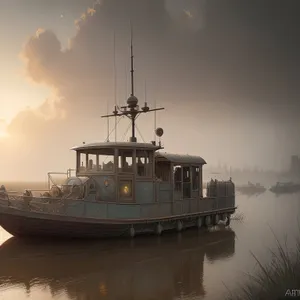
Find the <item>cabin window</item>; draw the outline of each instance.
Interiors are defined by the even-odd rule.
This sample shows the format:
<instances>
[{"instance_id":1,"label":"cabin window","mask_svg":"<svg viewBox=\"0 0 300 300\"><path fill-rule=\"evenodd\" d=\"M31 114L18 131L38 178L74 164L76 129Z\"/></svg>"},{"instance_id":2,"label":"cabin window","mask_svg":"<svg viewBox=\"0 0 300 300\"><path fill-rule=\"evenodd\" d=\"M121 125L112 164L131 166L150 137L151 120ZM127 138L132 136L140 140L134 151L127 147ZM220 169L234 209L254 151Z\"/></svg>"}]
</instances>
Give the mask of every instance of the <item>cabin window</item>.
<instances>
[{"instance_id":1,"label":"cabin window","mask_svg":"<svg viewBox=\"0 0 300 300\"><path fill-rule=\"evenodd\" d=\"M189 182L190 180L190 176L191 178L190 173L190 168L188 167L184 167L183 170L183 181L185 182Z\"/></svg>"},{"instance_id":2,"label":"cabin window","mask_svg":"<svg viewBox=\"0 0 300 300\"><path fill-rule=\"evenodd\" d=\"M180 166L174 166L173 170L174 174L174 185L175 191L176 191L180 192L182 189L182 167Z\"/></svg>"},{"instance_id":3,"label":"cabin window","mask_svg":"<svg viewBox=\"0 0 300 300\"><path fill-rule=\"evenodd\" d=\"M97 169L97 155L95 154L88 154L88 163L87 170L90 171L96 171Z\"/></svg>"},{"instance_id":4,"label":"cabin window","mask_svg":"<svg viewBox=\"0 0 300 300\"><path fill-rule=\"evenodd\" d=\"M79 171L85 171L86 169L86 155L88 155L84 153L80 153L80 162Z\"/></svg>"},{"instance_id":5,"label":"cabin window","mask_svg":"<svg viewBox=\"0 0 300 300\"><path fill-rule=\"evenodd\" d=\"M114 152L109 149L105 154L89 153L80 153L80 157L79 161L80 165L78 169L82 172L113 172L114 170Z\"/></svg>"},{"instance_id":6,"label":"cabin window","mask_svg":"<svg viewBox=\"0 0 300 300\"><path fill-rule=\"evenodd\" d=\"M99 154L98 157L98 162L97 169L98 171L107 172L114 172L114 151L111 152L113 153L102 155L104 154Z\"/></svg>"},{"instance_id":7,"label":"cabin window","mask_svg":"<svg viewBox=\"0 0 300 300\"><path fill-rule=\"evenodd\" d=\"M197 167L193 166L192 169L192 187L193 191L195 191L199 190L199 167Z\"/></svg>"},{"instance_id":8,"label":"cabin window","mask_svg":"<svg viewBox=\"0 0 300 300\"><path fill-rule=\"evenodd\" d=\"M161 181L168 182L170 181L170 163L168 162L157 162L156 165L155 174L157 179Z\"/></svg>"},{"instance_id":9,"label":"cabin window","mask_svg":"<svg viewBox=\"0 0 300 300\"><path fill-rule=\"evenodd\" d=\"M133 171L133 150L119 150L118 163L118 168L119 172L132 173Z\"/></svg>"},{"instance_id":10,"label":"cabin window","mask_svg":"<svg viewBox=\"0 0 300 300\"><path fill-rule=\"evenodd\" d=\"M91 183L89 186L89 192L87 193L92 194L96 194L96 188L94 183Z\"/></svg>"},{"instance_id":11,"label":"cabin window","mask_svg":"<svg viewBox=\"0 0 300 300\"><path fill-rule=\"evenodd\" d=\"M183 167L183 197L186 198L191 198L191 174L190 167Z\"/></svg>"},{"instance_id":12,"label":"cabin window","mask_svg":"<svg viewBox=\"0 0 300 300\"><path fill-rule=\"evenodd\" d=\"M138 176L145 177L150 177L152 174L152 161L151 156L149 151L143 151L139 150L137 151L136 152L136 172Z\"/></svg>"},{"instance_id":13,"label":"cabin window","mask_svg":"<svg viewBox=\"0 0 300 300\"><path fill-rule=\"evenodd\" d=\"M122 201L131 200L132 198L132 181L130 180L121 180L119 186L119 190L120 200Z\"/></svg>"}]
</instances>

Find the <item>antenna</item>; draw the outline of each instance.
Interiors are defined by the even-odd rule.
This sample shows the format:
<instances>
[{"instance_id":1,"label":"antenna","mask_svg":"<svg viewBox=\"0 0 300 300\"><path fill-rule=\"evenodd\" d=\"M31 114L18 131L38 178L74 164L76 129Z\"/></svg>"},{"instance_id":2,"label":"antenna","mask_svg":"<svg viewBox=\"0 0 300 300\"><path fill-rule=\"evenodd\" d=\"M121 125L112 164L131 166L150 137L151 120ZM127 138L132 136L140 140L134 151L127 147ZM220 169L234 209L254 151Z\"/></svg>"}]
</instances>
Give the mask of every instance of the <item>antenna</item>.
<instances>
[{"instance_id":1,"label":"antenna","mask_svg":"<svg viewBox=\"0 0 300 300\"><path fill-rule=\"evenodd\" d=\"M154 140L156 145L156 136L157 138L156 132L155 134L157 124L156 123L157 116L156 109L154 112ZM156 101L156 97L154 100L154 108L155 110L156 108L156 104L157 106Z\"/></svg>"},{"instance_id":2,"label":"antenna","mask_svg":"<svg viewBox=\"0 0 300 300\"><path fill-rule=\"evenodd\" d=\"M144 91L145 95L144 93L145 100L145 103L147 103L147 90L146 81L145 79Z\"/></svg>"},{"instance_id":3,"label":"antenna","mask_svg":"<svg viewBox=\"0 0 300 300\"><path fill-rule=\"evenodd\" d=\"M133 47L133 35L132 24L130 21L130 26L131 42L130 48L131 54L131 72L130 70L131 74L131 96L134 96L134 64Z\"/></svg>"},{"instance_id":4,"label":"antenna","mask_svg":"<svg viewBox=\"0 0 300 300\"><path fill-rule=\"evenodd\" d=\"M115 30L114 32L113 40L114 60L114 97L115 107L115 111L117 111L117 86L116 69L116 47L115 34ZM115 116L115 143L117 140L117 116Z\"/></svg>"},{"instance_id":5,"label":"antenna","mask_svg":"<svg viewBox=\"0 0 300 300\"><path fill-rule=\"evenodd\" d=\"M105 141L109 142L110 130L110 122L108 118L107 121L107 140ZM107 115L109 111L109 102L107 98Z\"/></svg>"},{"instance_id":6,"label":"antenna","mask_svg":"<svg viewBox=\"0 0 300 300\"><path fill-rule=\"evenodd\" d=\"M110 132L109 123L110 125L109 119L107 119L107 142L109 142L109 138ZM107 105L107 114L108 112L108 103Z\"/></svg>"},{"instance_id":7,"label":"antenna","mask_svg":"<svg viewBox=\"0 0 300 300\"><path fill-rule=\"evenodd\" d=\"M125 116L129 118L131 122L132 134L131 139L130 137L130 142L137 142L137 140L135 134L135 122L137 117L142 114L154 111L162 110L165 108L160 108L150 109L147 104L147 102L145 102L144 106L140 108L138 104L138 99L134 95L134 70L133 57L134 59L133 52L133 43L132 26L130 21L131 33L131 43L130 47L131 53L131 94L129 98L127 100L127 105L125 106L118 107L118 111L116 108L111 115L107 114L107 115L102 116L102 118L106 117L105 118L121 116ZM156 131L157 136L160 137L163 135L163 129L161 128L157 128ZM146 96L146 84L145 86L145 98ZM160 144L158 148L161 148Z\"/></svg>"},{"instance_id":8,"label":"antenna","mask_svg":"<svg viewBox=\"0 0 300 300\"><path fill-rule=\"evenodd\" d=\"M125 97L129 96L128 95L128 81L129 83L128 76L128 72L127 74L128 70L128 66L126 62L125 67L125 93L126 93Z\"/></svg>"}]
</instances>

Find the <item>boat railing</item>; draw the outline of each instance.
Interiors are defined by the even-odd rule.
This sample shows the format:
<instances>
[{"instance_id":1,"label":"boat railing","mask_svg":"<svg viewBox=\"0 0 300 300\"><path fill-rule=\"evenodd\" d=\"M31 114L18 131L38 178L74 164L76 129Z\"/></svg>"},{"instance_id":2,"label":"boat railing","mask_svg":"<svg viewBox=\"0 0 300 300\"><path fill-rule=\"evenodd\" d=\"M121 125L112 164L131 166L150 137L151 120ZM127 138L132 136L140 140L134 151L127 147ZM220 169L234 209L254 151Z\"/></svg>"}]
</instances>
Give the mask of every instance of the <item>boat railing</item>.
<instances>
[{"instance_id":1,"label":"boat railing","mask_svg":"<svg viewBox=\"0 0 300 300\"><path fill-rule=\"evenodd\" d=\"M69 215L71 211L76 211L77 203L79 209L76 213L82 215L86 209L82 209L82 202L88 205L88 201L84 201L82 199L43 197L38 197L14 195L10 195L4 203L5 198L1 200L1 205L5 205L11 208L34 213L42 213L56 215ZM156 217L158 214L152 212L165 211L167 208L174 212L169 216L172 217L176 216L175 212L178 211L178 214L184 214L222 210L230 209L234 207L234 201L225 197L223 199L211 197L200 199L190 199L180 200L173 202L168 202L146 203L139 206L140 212L140 216L143 218ZM109 217L108 210L109 205L115 205L115 203L107 203L102 203L103 210L107 212L107 217ZM121 205L136 205L136 203L125 203ZM157 208L154 210L148 207L152 205ZM168 208L170 204L172 204L170 208Z\"/></svg>"},{"instance_id":2,"label":"boat railing","mask_svg":"<svg viewBox=\"0 0 300 300\"><path fill-rule=\"evenodd\" d=\"M48 172L48 190L50 190L52 185L57 186L58 184L54 178L53 179L53 175L64 175L67 177L64 179L67 179L71 177L72 177L72 172L75 172L76 174L76 169L69 169L65 172Z\"/></svg>"},{"instance_id":3,"label":"boat railing","mask_svg":"<svg viewBox=\"0 0 300 300\"><path fill-rule=\"evenodd\" d=\"M9 193L4 188L0 194L0 200L1 206L5 206L14 209L30 213L40 213L61 216L79 216L88 218L91 217L86 212L90 202L96 202L92 201L88 201L83 198L83 194L78 193L78 189L62 190L62 194L60 193L55 196L54 190L43 194L41 192L40 196L36 196L29 190L25 190L23 194ZM171 218L175 218L180 215L184 214L185 215L218 211L233 209L235 205L235 198L233 193L231 196L225 195L211 196L195 199L194 198L180 199L173 201L159 201L152 203L144 203L138 206L140 211L138 215L146 220L149 218L155 218L163 212ZM114 215L110 215L110 211L109 207L115 205L115 202L98 202L101 209L104 213L106 218L114 218ZM137 203L119 203L120 205L135 206L134 210L135 212Z\"/></svg>"},{"instance_id":4,"label":"boat railing","mask_svg":"<svg viewBox=\"0 0 300 300\"><path fill-rule=\"evenodd\" d=\"M39 193L39 196L43 194L42 193L48 192L50 191L46 188L44 189L35 189L25 190L24 192L18 191L8 191L5 193L9 196L7 197L16 197L14 196L22 197L26 196L26 192L31 192L33 196L34 197L38 198L39 197L34 195L37 193Z\"/></svg>"}]
</instances>

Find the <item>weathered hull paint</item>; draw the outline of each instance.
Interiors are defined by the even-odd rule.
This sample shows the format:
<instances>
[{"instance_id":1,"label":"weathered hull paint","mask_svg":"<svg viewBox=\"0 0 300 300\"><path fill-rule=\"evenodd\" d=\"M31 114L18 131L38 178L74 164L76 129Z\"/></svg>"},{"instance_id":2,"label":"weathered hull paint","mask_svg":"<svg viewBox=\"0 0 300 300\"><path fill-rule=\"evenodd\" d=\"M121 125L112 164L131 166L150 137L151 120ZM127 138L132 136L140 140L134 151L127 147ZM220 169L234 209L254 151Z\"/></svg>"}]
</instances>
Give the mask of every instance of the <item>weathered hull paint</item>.
<instances>
[{"instance_id":1,"label":"weathered hull paint","mask_svg":"<svg viewBox=\"0 0 300 300\"><path fill-rule=\"evenodd\" d=\"M194 227L198 225L197 221L199 216L205 217L205 216L225 213L232 214L236 208L225 209L216 211L204 212L193 214L173 216L161 218L149 219L116 220L112 219L101 220L97 219L68 217L56 215L51 216L47 214L39 213L28 213L14 208L4 207L0 207L0 225L8 232L14 236L21 237L42 237L65 238L104 238L113 237L130 236L130 229L134 226L135 234L152 233L156 233L157 229L157 223L161 224L163 231L168 230L176 230L178 220L182 220L183 228Z\"/></svg>"}]
</instances>

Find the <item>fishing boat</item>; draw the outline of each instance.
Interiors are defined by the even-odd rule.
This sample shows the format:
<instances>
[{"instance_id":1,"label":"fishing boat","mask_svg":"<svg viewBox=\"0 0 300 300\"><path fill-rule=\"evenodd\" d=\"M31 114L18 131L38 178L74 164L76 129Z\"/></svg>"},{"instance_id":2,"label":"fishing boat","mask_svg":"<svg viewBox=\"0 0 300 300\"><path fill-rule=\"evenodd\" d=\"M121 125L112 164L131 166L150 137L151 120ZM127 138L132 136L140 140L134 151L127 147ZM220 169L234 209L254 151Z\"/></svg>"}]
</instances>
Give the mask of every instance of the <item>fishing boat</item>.
<instances>
[{"instance_id":1,"label":"fishing boat","mask_svg":"<svg viewBox=\"0 0 300 300\"><path fill-rule=\"evenodd\" d=\"M290 194L300 192L300 184L299 184L292 182L277 182L276 185L272 186L270 189L270 191L276 194Z\"/></svg>"},{"instance_id":2,"label":"fishing boat","mask_svg":"<svg viewBox=\"0 0 300 300\"><path fill-rule=\"evenodd\" d=\"M116 105L112 114L101 116L105 118L127 117L131 123L131 136L129 142L104 142L85 144L72 148L76 153L76 163L75 176L68 170L65 181L60 184L55 183L51 178L55 173L49 173L49 189L37 195L34 190L27 190L22 194L10 193L3 185L0 191L0 225L7 231L13 235L22 237L31 236L41 236L87 238L118 237L126 235L133 237L138 234L147 233L155 233L159 235L163 232L169 230L175 230L180 231L186 228L218 225L220 220L224 221L228 226L230 222L230 215L235 212L235 186L231 179L227 181L212 181L207 184L207 196L203 194L203 179L202 170L206 162L201 156L182 155L163 152L161 138L164 132L162 128L156 128L155 132L158 138L158 142L154 141L147 143L138 142L136 135L136 120L138 116L164 109L165 108L150 108L146 101L140 108L138 100L134 93L133 45L131 39L131 92L126 105L120 107Z\"/></svg>"},{"instance_id":3,"label":"fishing boat","mask_svg":"<svg viewBox=\"0 0 300 300\"><path fill-rule=\"evenodd\" d=\"M236 187L236 190L242 194L251 196L252 195L256 195L264 193L266 190L266 188L259 183L254 184L250 182L246 185Z\"/></svg>"},{"instance_id":4,"label":"fishing boat","mask_svg":"<svg viewBox=\"0 0 300 300\"><path fill-rule=\"evenodd\" d=\"M42 244L39 240L26 240L13 237L0 246L0 291L4 300L6 291L11 287L16 287L28 295L37 290L49 290L54 297L64 293L64 299L144 299L147 295L151 295L151 299L181 299L183 294L192 294L200 297L205 294L204 272L206 271L204 264L208 262L210 264L231 258L235 253L235 233L229 228L221 228L210 232L204 231L198 234L197 229L188 231L183 234L175 235L166 235L163 239L159 237L142 237L133 240L123 239L115 239L96 241L61 240L55 243L49 240L44 240Z\"/></svg>"}]
</instances>

